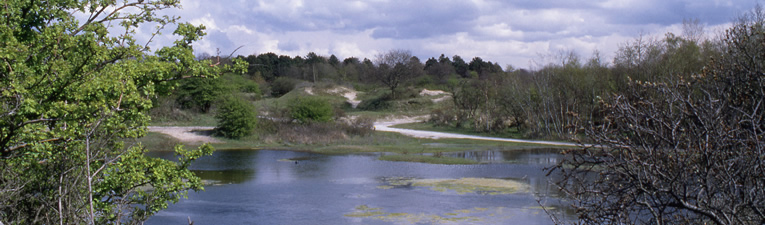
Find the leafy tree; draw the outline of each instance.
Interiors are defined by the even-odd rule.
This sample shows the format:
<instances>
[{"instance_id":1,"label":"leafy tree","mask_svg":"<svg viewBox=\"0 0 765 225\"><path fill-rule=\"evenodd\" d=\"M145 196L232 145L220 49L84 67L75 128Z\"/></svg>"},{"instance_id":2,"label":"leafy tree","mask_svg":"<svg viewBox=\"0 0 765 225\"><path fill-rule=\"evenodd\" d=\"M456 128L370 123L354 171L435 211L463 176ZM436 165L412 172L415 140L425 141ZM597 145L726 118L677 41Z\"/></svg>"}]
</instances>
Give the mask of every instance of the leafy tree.
<instances>
[{"instance_id":1,"label":"leafy tree","mask_svg":"<svg viewBox=\"0 0 765 225\"><path fill-rule=\"evenodd\" d=\"M317 97L300 97L289 100L288 107L292 119L298 121L302 123L319 122L327 122L331 121L334 115L334 111L333 107L327 100Z\"/></svg>"},{"instance_id":2,"label":"leafy tree","mask_svg":"<svg viewBox=\"0 0 765 225\"><path fill-rule=\"evenodd\" d=\"M182 108L189 109L195 109L207 113L215 102L219 100L222 95L230 91L223 83L223 81L219 79L213 79L196 78L192 79L186 79L182 81L176 91L177 96L176 101Z\"/></svg>"},{"instance_id":3,"label":"leafy tree","mask_svg":"<svg viewBox=\"0 0 765 225\"><path fill-rule=\"evenodd\" d=\"M123 142L145 135L149 119L147 112L155 95L168 92L175 84L170 81L193 77L215 77L223 71L235 68L217 64L209 60L197 61L193 54L192 43L204 35L204 28L180 23L174 33L180 37L172 46L164 47L150 54L146 43L138 43L133 36L139 25L151 22L163 27L176 21L177 17L157 16L157 11L180 6L178 1L141 0L136 1L6 1L0 7L0 92L0 197L0 221L10 224L92 224L128 222L139 223L181 197L189 190L202 190L201 181L187 169L190 162L213 151L208 144L196 150L185 150L181 145L174 148L180 159L175 162L144 156L144 147ZM85 21L78 21L74 15L86 15ZM236 69L245 69L241 62L235 62ZM120 30L120 34L113 34L108 31Z\"/></svg>"},{"instance_id":4,"label":"leafy tree","mask_svg":"<svg viewBox=\"0 0 765 225\"><path fill-rule=\"evenodd\" d=\"M226 98L221 106L218 110L215 116L218 121L218 125L216 127L216 131L224 137L235 139L241 138L252 134L257 124L257 113L254 106L250 103L242 99L230 96Z\"/></svg>"},{"instance_id":5,"label":"leafy tree","mask_svg":"<svg viewBox=\"0 0 765 225\"><path fill-rule=\"evenodd\" d=\"M742 18L725 33L723 54L718 56L702 71L675 77L668 82L632 82L626 94L620 94L601 102L607 118L587 128L587 133L597 145L581 151L573 151L555 168L563 174L563 179L558 183L573 200L579 216L585 223L600 224L631 224L638 223L671 224L765 224L765 138L765 108L761 107L765 99L765 63L764 51L765 12L758 6L753 12Z\"/></svg>"}]
</instances>

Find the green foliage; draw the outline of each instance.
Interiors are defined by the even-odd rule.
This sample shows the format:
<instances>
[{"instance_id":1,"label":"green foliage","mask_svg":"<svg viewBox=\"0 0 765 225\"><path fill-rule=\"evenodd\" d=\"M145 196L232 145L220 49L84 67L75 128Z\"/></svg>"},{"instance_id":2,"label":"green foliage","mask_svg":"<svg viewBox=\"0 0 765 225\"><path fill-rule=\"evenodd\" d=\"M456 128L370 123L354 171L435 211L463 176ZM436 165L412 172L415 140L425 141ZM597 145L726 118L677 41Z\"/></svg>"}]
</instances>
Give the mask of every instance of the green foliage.
<instances>
[{"instance_id":1,"label":"green foliage","mask_svg":"<svg viewBox=\"0 0 765 225\"><path fill-rule=\"evenodd\" d=\"M124 222L139 223L178 199L187 190L199 190L198 180L186 169L188 162L212 150L208 145L187 154L180 164L144 156L142 148L126 146L121 140L130 140L145 135L149 117L147 113L154 103L151 99L160 94L168 93L178 85L172 81L195 77L215 78L224 71L242 71L245 65L236 60L232 65L213 66L209 60L197 62L193 54L192 43L204 35L204 28L180 23L174 33L181 37L173 45L157 49L152 55L144 43L137 43L132 35L145 22L158 23L160 27L175 22L176 17L158 15L157 10L180 7L178 1L143 0L123 3L136 6L128 11L115 1L7 1L0 8L0 78L0 191L0 218L4 224L86 224ZM77 21L74 15L91 15L87 21ZM121 30L120 35L109 34L109 30ZM152 192L143 190L154 187Z\"/></svg>"},{"instance_id":2,"label":"green foliage","mask_svg":"<svg viewBox=\"0 0 765 225\"><path fill-rule=\"evenodd\" d=\"M288 104L288 108L291 118L298 121L302 123L319 122L328 122L332 120L334 115L334 110L331 104L327 100L317 97L310 96L306 97L298 97L290 100Z\"/></svg>"},{"instance_id":3,"label":"green foliage","mask_svg":"<svg viewBox=\"0 0 765 225\"><path fill-rule=\"evenodd\" d=\"M220 102L226 95L237 91L240 92L252 94L257 98L261 95L259 85L254 81L237 74L226 74L216 79L205 79L201 78L193 79L188 79L181 81L181 84L175 93L177 94L176 102L182 109L191 109L206 113L214 106L216 102Z\"/></svg>"},{"instance_id":4,"label":"green foliage","mask_svg":"<svg viewBox=\"0 0 765 225\"><path fill-rule=\"evenodd\" d=\"M216 115L216 119L218 119L218 124L215 130L224 137L236 139L251 135L257 124L257 113L254 106L251 103L239 98L229 97L223 102Z\"/></svg>"},{"instance_id":5,"label":"green foliage","mask_svg":"<svg viewBox=\"0 0 765 225\"><path fill-rule=\"evenodd\" d=\"M189 79L183 80L176 92L177 96L176 101L178 105L185 109L193 109L202 112L208 113L213 104L219 100L223 94L230 92L230 89L225 85L221 79L212 79L196 78L194 79Z\"/></svg>"},{"instance_id":6,"label":"green foliage","mask_svg":"<svg viewBox=\"0 0 765 225\"><path fill-rule=\"evenodd\" d=\"M390 101L392 100L391 97L390 93L383 93L368 99L363 100L357 107L358 109L365 110L374 111L379 110L383 110L387 109L391 107L391 105Z\"/></svg>"},{"instance_id":7,"label":"green foliage","mask_svg":"<svg viewBox=\"0 0 765 225\"><path fill-rule=\"evenodd\" d=\"M97 222L117 221L121 211L132 211L131 220L144 221L158 211L168 207L168 203L175 203L182 197L186 197L187 190L204 190L200 179L187 169L191 162L198 158L212 154L213 148L207 143L198 149L190 151L185 149L180 145L175 146L175 152L178 157L178 162L171 161L145 156L146 150L139 146L130 149L115 163L119 167L110 167L105 171L104 179L95 186L95 198L114 198L109 193L113 191L119 192L132 191L132 195L122 196L118 201L130 202L132 209L124 209L108 202L97 202L98 209L108 215ZM133 190L125 189L124 183L137 184L145 184Z\"/></svg>"},{"instance_id":8,"label":"green foliage","mask_svg":"<svg viewBox=\"0 0 765 225\"><path fill-rule=\"evenodd\" d=\"M271 83L271 94L275 97L280 97L293 90L297 84L296 80L284 77L280 77Z\"/></svg>"},{"instance_id":9,"label":"green foliage","mask_svg":"<svg viewBox=\"0 0 765 225\"><path fill-rule=\"evenodd\" d=\"M221 76L221 79L224 86L229 89L228 93L235 91L239 91L244 93L248 93L258 95L258 96L262 94L260 89L260 85L254 80L238 74L233 74L229 73Z\"/></svg>"}]
</instances>

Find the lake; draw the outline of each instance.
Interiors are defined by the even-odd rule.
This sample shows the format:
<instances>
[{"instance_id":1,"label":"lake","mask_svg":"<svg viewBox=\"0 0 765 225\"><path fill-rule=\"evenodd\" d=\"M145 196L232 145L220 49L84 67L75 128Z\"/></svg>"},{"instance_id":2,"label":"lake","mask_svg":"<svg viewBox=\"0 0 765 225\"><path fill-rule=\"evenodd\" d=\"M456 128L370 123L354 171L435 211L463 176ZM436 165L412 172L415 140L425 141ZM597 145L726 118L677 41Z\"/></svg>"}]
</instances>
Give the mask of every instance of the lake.
<instances>
[{"instance_id":1,"label":"lake","mask_svg":"<svg viewBox=\"0 0 765 225\"><path fill-rule=\"evenodd\" d=\"M151 217L145 224L185 224L190 217L196 224L431 224L435 223L454 224L552 224L550 217L542 208L540 202L561 219L570 219L570 209L560 202L556 188L548 182L544 169L553 165L562 157L557 150L538 150L487 151L444 153L444 157L460 157L474 159L484 163L473 165L439 165L419 163L380 161L377 154L327 155L289 151L253 150L218 150L213 155L194 162L191 168L208 183L203 192L191 192L188 197ZM512 189L476 189L465 182L482 182L515 185ZM152 156L173 159L172 152L150 152Z\"/></svg>"}]
</instances>

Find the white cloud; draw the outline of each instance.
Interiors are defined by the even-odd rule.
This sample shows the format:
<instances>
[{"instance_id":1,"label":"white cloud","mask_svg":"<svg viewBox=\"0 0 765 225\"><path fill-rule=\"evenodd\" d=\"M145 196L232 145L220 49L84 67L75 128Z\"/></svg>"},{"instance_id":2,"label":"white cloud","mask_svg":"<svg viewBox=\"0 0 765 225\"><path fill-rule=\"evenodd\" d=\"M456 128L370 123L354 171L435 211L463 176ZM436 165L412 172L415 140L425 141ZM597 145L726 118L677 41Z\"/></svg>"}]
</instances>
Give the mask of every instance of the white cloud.
<instances>
[{"instance_id":1,"label":"white cloud","mask_svg":"<svg viewBox=\"0 0 765 225\"><path fill-rule=\"evenodd\" d=\"M215 22L210 13L207 13L204 17L192 19L188 22L190 23L197 26L201 25L205 26L207 30L217 30L219 29Z\"/></svg>"},{"instance_id":2,"label":"white cloud","mask_svg":"<svg viewBox=\"0 0 765 225\"><path fill-rule=\"evenodd\" d=\"M196 51L214 54L218 47L224 54L244 45L237 53L244 55L272 52L292 56L304 56L309 52L326 55L334 54L340 58L354 57L371 58L378 52L396 48L409 49L422 60L442 54L449 56L457 54L468 60L476 56L503 65L511 64L517 67L525 67L540 54L562 50L574 50L586 58L596 49L609 61L619 44L629 40L641 33L661 36L668 31L676 32L683 18L698 18L710 27L707 31L718 29L737 15L751 8L755 4L745 0L692 1L688 0L572 0L568 1L540 0L501 1L495 0L423 0L419 1L393 0L346 1L342 0L283 0L235 1L183 0L184 8L180 10L171 10L167 13L182 16L182 21L205 25L209 36L195 45ZM174 37L166 31L165 36L155 38L155 46L171 44ZM147 31L142 30L140 36L146 36Z\"/></svg>"}]
</instances>

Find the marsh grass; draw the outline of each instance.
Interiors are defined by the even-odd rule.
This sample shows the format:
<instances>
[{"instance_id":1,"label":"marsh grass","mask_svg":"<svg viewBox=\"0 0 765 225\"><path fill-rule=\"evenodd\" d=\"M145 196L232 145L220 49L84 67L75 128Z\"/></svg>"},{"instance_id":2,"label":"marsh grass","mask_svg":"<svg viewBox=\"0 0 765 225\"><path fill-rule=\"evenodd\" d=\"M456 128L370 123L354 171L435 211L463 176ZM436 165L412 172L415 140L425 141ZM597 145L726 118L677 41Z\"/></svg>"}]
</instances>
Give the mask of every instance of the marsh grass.
<instances>
[{"instance_id":1,"label":"marsh grass","mask_svg":"<svg viewBox=\"0 0 765 225\"><path fill-rule=\"evenodd\" d=\"M434 214L400 212L388 212L381 208L372 208L366 205L360 205L355 208L353 212L344 215L347 217L364 218L379 220L396 224L438 224L460 222L469 222L473 223L483 221L480 217L464 215L467 214L473 214L478 211L468 210L460 210L456 213L446 213L442 215Z\"/></svg>"},{"instance_id":2,"label":"marsh grass","mask_svg":"<svg viewBox=\"0 0 765 225\"><path fill-rule=\"evenodd\" d=\"M412 186L417 186L430 187L432 190L444 192L448 190L454 191L460 194L472 193L493 195L502 194L511 194L521 192L527 192L529 188L528 184L516 181L500 179L478 178L462 178L458 179L426 179L412 180Z\"/></svg>"}]
</instances>

